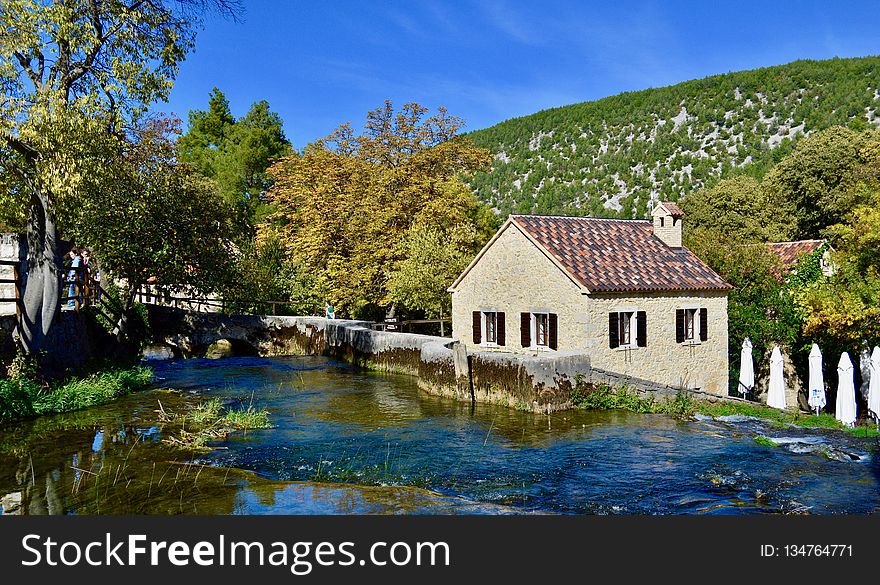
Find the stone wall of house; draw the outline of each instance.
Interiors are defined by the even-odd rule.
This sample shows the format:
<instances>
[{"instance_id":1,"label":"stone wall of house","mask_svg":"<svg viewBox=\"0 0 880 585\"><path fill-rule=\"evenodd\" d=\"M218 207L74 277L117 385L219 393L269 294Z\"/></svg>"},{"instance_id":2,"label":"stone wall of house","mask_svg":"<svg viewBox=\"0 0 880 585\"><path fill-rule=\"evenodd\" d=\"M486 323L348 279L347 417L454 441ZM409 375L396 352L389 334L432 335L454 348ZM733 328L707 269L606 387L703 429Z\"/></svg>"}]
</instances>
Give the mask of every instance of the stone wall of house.
<instances>
[{"instance_id":1,"label":"stone wall of house","mask_svg":"<svg viewBox=\"0 0 880 585\"><path fill-rule=\"evenodd\" d=\"M584 312L585 298L580 288L539 248L511 222L459 283L452 295L453 338L473 348L472 311L500 311L505 313L506 344L503 350L508 351L536 353L532 348L522 348L520 333L520 312L545 312L558 314L558 351L583 350L584 324L580 317ZM493 350L482 343L481 350Z\"/></svg>"},{"instance_id":2,"label":"stone wall of house","mask_svg":"<svg viewBox=\"0 0 880 585\"><path fill-rule=\"evenodd\" d=\"M652 216L654 235L671 247L678 247L682 246L682 219L674 217L665 210L666 209L659 205L654 208Z\"/></svg>"},{"instance_id":3,"label":"stone wall of house","mask_svg":"<svg viewBox=\"0 0 880 585\"><path fill-rule=\"evenodd\" d=\"M663 293L616 295L586 295L567 275L512 223L506 229L458 284L452 295L453 338L465 344L472 351L500 351L537 354L553 351L523 348L520 342L520 312L548 312L558 314L558 351L563 352L586 352L594 367L650 381L663 386L699 389L716 395L726 395L728 386L727 331L727 296L722 293ZM620 310L646 311L647 319L647 347L628 349L610 349L608 341L609 312ZM504 348L489 347L484 343L476 348L473 342L473 311L497 311L505 313L506 344ZM676 308L707 308L708 340L690 345L677 344L675 333Z\"/></svg>"},{"instance_id":4,"label":"stone wall of house","mask_svg":"<svg viewBox=\"0 0 880 585\"><path fill-rule=\"evenodd\" d=\"M591 295L586 304L584 349L588 352L595 367L625 375L650 380L656 383L678 388L698 389L717 395L726 395L728 390L728 343L727 296L722 293L684 294L678 293L653 293L649 294L634 294L626 297L607 295ZM646 312L647 334L646 346L629 349L609 347L609 313L622 310ZM676 309L707 308L707 341L696 341L692 344L676 343Z\"/></svg>"}]
</instances>

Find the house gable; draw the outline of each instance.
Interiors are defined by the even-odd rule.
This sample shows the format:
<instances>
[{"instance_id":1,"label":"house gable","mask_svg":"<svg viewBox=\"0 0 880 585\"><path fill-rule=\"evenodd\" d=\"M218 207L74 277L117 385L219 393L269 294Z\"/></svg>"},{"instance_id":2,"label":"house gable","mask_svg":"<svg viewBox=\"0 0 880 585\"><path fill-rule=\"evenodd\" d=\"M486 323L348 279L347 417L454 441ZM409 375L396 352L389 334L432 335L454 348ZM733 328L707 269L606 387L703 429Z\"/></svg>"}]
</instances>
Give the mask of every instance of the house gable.
<instances>
[{"instance_id":1,"label":"house gable","mask_svg":"<svg viewBox=\"0 0 880 585\"><path fill-rule=\"evenodd\" d=\"M511 243L517 239L522 239L528 242L529 246L518 244L514 246L518 254L528 254L542 257L550 267L554 268L572 285L585 294L590 291L581 283L539 242L513 220L515 216L511 216L483 248L448 289L450 293L456 292L466 281L478 265L483 262L484 257L492 257L498 254L511 254ZM517 258L513 258L516 265Z\"/></svg>"}]
</instances>

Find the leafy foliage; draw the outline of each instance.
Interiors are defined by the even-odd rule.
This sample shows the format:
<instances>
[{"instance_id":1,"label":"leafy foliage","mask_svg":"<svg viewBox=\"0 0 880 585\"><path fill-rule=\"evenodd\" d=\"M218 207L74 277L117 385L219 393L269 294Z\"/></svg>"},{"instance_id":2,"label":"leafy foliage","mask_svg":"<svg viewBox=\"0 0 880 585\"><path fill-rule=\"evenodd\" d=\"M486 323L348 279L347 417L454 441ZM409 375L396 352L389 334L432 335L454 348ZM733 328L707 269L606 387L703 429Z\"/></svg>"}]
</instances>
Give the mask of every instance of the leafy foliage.
<instances>
[{"instance_id":1,"label":"leafy foliage","mask_svg":"<svg viewBox=\"0 0 880 585\"><path fill-rule=\"evenodd\" d=\"M795 367L806 372L806 350L813 341L832 354L847 351L858 353L864 341L874 345L880 341L880 214L876 209L880 199L880 135L875 130L860 132L834 127L816 133L798 143L796 148L769 170L761 182L746 176L720 181L717 185L688 195L681 204L687 214L685 243L734 287L729 296L729 358L734 375L738 370L740 341L749 336L757 356L764 356L775 343L794 348ZM818 236L829 238L833 251L833 276L824 276L822 262L827 246L800 257L792 271L785 272L763 244L768 239L808 238Z\"/></svg>"},{"instance_id":2,"label":"leafy foliage","mask_svg":"<svg viewBox=\"0 0 880 585\"><path fill-rule=\"evenodd\" d=\"M46 388L26 377L18 376L7 378L0 378L0 422L31 416L72 411L103 404L123 395L146 388L152 382L153 374L150 369L142 366L135 366L128 369L113 369L99 372L83 378L73 378Z\"/></svg>"},{"instance_id":3,"label":"leafy foliage","mask_svg":"<svg viewBox=\"0 0 880 585\"><path fill-rule=\"evenodd\" d=\"M806 314L804 329L807 334L823 339L832 339L850 350L859 349L860 344L865 340L871 345L880 344L880 206L880 191L874 190L873 204L861 205L853 210L847 222L833 226L826 232L831 238L835 251L833 258L835 273L831 278L818 280L803 290L798 299Z\"/></svg>"},{"instance_id":4,"label":"leafy foliage","mask_svg":"<svg viewBox=\"0 0 880 585\"><path fill-rule=\"evenodd\" d=\"M741 176L722 180L712 187L699 190L689 195L681 202L681 206L686 215L684 224L685 236L693 229L705 229L734 236L742 243L772 242L789 240L795 230L794 219L791 210L787 210L769 197L767 191L759 181L749 176Z\"/></svg>"},{"instance_id":5,"label":"leafy foliage","mask_svg":"<svg viewBox=\"0 0 880 585\"><path fill-rule=\"evenodd\" d=\"M413 225L398 246L398 254L402 259L388 275L388 295L392 301L408 308L422 310L430 319L451 315L451 295L446 291L474 257L482 241L472 224L460 224L444 230L435 226Z\"/></svg>"},{"instance_id":6,"label":"leafy foliage","mask_svg":"<svg viewBox=\"0 0 880 585\"><path fill-rule=\"evenodd\" d=\"M276 234L268 233L263 240L247 242L236 260L234 268L235 275L223 290L224 297L240 301L235 311L267 314L271 309L276 314L313 315L323 314L326 295L322 282L318 275L287 255L283 244ZM267 305L267 301L284 301L283 307Z\"/></svg>"},{"instance_id":7,"label":"leafy foliage","mask_svg":"<svg viewBox=\"0 0 880 585\"><path fill-rule=\"evenodd\" d=\"M58 307L57 285L60 271L58 241L72 223L73 211L91 194L84 184L107 164L108 152L124 140L126 125L139 121L152 102L167 99L180 63L193 46L199 10L212 6L234 15L237 8L237 0L71 0L59 3L40 0L5 0L0 6L0 84L0 174L4 188L0 189L0 208L12 210L12 216L0 221L20 226L26 213L29 244L28 277L23 295L21 339L28 352L37 353L51 329Z\"/></svg>"},{"instance_id":8,"label":"leafy foliage","mask_svg":"<svg viewBox=\"0 0 880 585\"><path fill-rule=\"evenodd\" d=\"M158 118L138 129L135 141L127 142L127 148L113 156L113 162L87 178L85 184L92 195L69 212L72 222L67 231L76 241L90 246L100 259L102 269L123 280L127 288L125 299L129 302L138 288L149 282L164 287L193 287L202 292L217 290L230 276L232 250L228 235L233 232L233 216L215 195L213 185L188 166L178 163L173 137L178 131L176 121Z\"/></svg>"},{"instance_id":9,"label":"leafy foliage","mask_svg":"<svg viewBox=\"0 0 880 585\"><path fill-rule=\"evenodd\" d=\"M740 345L747 336L752 341L754 356L764 356L776 343L793 347L798 343L801 331L802 317L794 301L779 276L781 270L779 258L774 255L762 244L750 244L742 240L736 232L725 232L702 227L697 227L689 232L685 244L733 287L728 295L728 312L729 362L733 371L739 373ZM732 384L736 383L737 376L731 376Z\"/></svg>"},{"instance_id":10,"label":"leafy foliage","mask_svg":"<svg viewBox=\"0 0 880 585\"><path fill-rule=\"evenodd\" d=\"M854 205L860 203L860 191L853 188L859 177L859 170L867 163L861 152L869 142L877 142L878 135L873 132L856 132L840 127L833 127L801 140L792 153L783 159L769 171L762 184L771 195L771 200L785 205L780 211L793 214L797 221L797 234L799 238L815 238L821 235L822 230L845 219Z\"/></svg>"},{"instance_id":11,"label":"leafy foliage","mask_svg":"<svg viewBox=\"0 0 880 585\"><path fill-rule=\"evenodd\" d=\"M470 183L479 199L506 215L510 213L558 213L599 216L644 217L652 200L676 200L702 187L711 186L720 179L746 174L758 177L784 157L805 136L835 125L861 129L880 123L874 112L880 104L880 57L818 61L798 61L786 65L720 75L663 88L625 93L596 101L555 108L505 122L470 134L475 143L495 153L492 172L476 174Z\"/></svg>"},{"instance_id":12,"label":"leafy foliage","mask_svg":"<svg viewBox=\"0 0 880 585\"><path fill-rule=\"evenodd\" d=\"M253 234L253 224L268 212L262 198L272 183L267 170L273 161L290 152L291 146L283 132L281 118L269 109L269 104L265 100L254 103L246 116L236 121L232 115L228 101L219 89L214 88L209 99L209 110L190 111L188 132L179 139L182 160L191 163L205 176L215 181L224 200L239 211L239 226L247 234Z\"/></svg>"},{"instance_id":13,"label":"leafy foliage","mask_svg":"<svg viewBox=\"0 0 880 585\"><path fill-rule=\"evenodd\" d=\"M392 302L387 292L387 276L403 258L403 250L398 244L413 225L433 226L441 230L468 223L487 230L492 223L459 177L488 166L489 153L456 134L462 122L442 109L426 119L426 109L411 102L398 112L388 103L368 114L364 133L356 136L348 124L341 126L330 136L307 147L304 151L284 158L271 169L276 183L266 198L276 207L270 222L260 228L260 238L276 236L283 241L292 259L319 276L329 299L340 315L365 316Z\"/></svg>"}]
</instances>

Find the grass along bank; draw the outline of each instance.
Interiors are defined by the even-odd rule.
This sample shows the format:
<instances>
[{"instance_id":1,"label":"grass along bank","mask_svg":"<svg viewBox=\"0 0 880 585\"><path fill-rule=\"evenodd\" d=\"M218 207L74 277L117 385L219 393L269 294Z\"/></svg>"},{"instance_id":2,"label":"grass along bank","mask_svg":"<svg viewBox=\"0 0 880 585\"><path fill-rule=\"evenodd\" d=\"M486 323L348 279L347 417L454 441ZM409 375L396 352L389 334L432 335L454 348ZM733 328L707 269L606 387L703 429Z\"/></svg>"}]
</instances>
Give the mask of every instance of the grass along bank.
<instances>
[{"instance_id":1,"label":"grass along bank","mask_svg":"<svg viewBox=\"0 0 880 585\"><path fill-rule=\"evenodd\" d=\"M844 430L858 437L876 437L880 435L873 425L850 428L843 425L831 414L827 413L816 415L777 410L760 404L748 404L733 402L710 403L694 400L687 392L679 391L674 399L657 400L654 396L644 396L627 387L615 388L605 385L599 385L589 389L583 384L578 384L572 391L572 402L575 407L583 409L620 409L640 413L653 413L666 414L679 418L690 418L697 414L715 417L734 415L754 417L768 421L772 425L781 428L790 425L807 428L820 428Z\"/></svg>"},{"instance_id":2,"label":"grass along bank","mask_svg":"<svg viewBox=\"0 0 880 585\"><path fill-rule=\"evenodd\" d=\"M166 411L160 401L158 411L162 422L181 425L179 431L164 441L177 447L193 450L211 450L207 445L208 441L225 439L231 432L272 428L267 410L254 408L252 402L240 409L226 408L220 399L212 399L196 406L187 412L173 413Z\"/></svg>"},{"instance_id":3,"label":"grass along bank","mask_svg":"<svg viewBox=\"0 0 880 585\"><path fill-rule=\"evenodd\" d=\"M0 379L0 423L22 418L73 411L104 404L124 395L147 388L153 380L153 371L147 367L138 365L128 368L117 368L104 370L82 377L74 378L48 385L39 384L27 376L17 376Z\"/></svg>"}]
</instances>

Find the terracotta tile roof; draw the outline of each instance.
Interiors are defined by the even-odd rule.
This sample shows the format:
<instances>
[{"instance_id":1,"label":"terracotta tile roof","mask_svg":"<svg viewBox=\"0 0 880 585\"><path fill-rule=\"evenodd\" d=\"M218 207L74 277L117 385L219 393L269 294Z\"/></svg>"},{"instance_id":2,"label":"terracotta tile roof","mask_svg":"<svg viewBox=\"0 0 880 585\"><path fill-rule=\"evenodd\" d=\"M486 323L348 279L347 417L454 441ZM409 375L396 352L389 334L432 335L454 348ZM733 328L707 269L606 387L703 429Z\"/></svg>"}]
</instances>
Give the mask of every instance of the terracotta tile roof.
<instances>
[{"instance_id":1,"label":"terracotta tile roof","mask_svg":"<svg viewBox=\"0 0 880 585\"><path fill-rule=\"evenodd\" d=\"M819 239L807 240L785 242L767 243L769 250L780 258L783 269L789 270L796 264L799 257L804 254L812 253L821 247L826 241Z\"/></svg>"},{"instance_id":2,"label":"terracotta tile roof","mask_svg":"<svg viewBox=\"0 0 880 585\"><path fill-rule=\"evenodd\" d=\"M667 201L660 202L673 217L680 218L684 216L684 213L679 206L675 203Z\"/></svg>"},{"instance_id":3,"label":"terracotta tile roof","mask_svg":"<svg viewBox=\"0 0 880 585\"><path fill-rule=\"evenodd\" d=\"M591 292L626 292L726 290L732 287L686 248L671 248L653 235L652 222L644 220L625 220L559 216L513 215L512 220L549 252L573 277Z\"/></svg>"}]
</instances>

